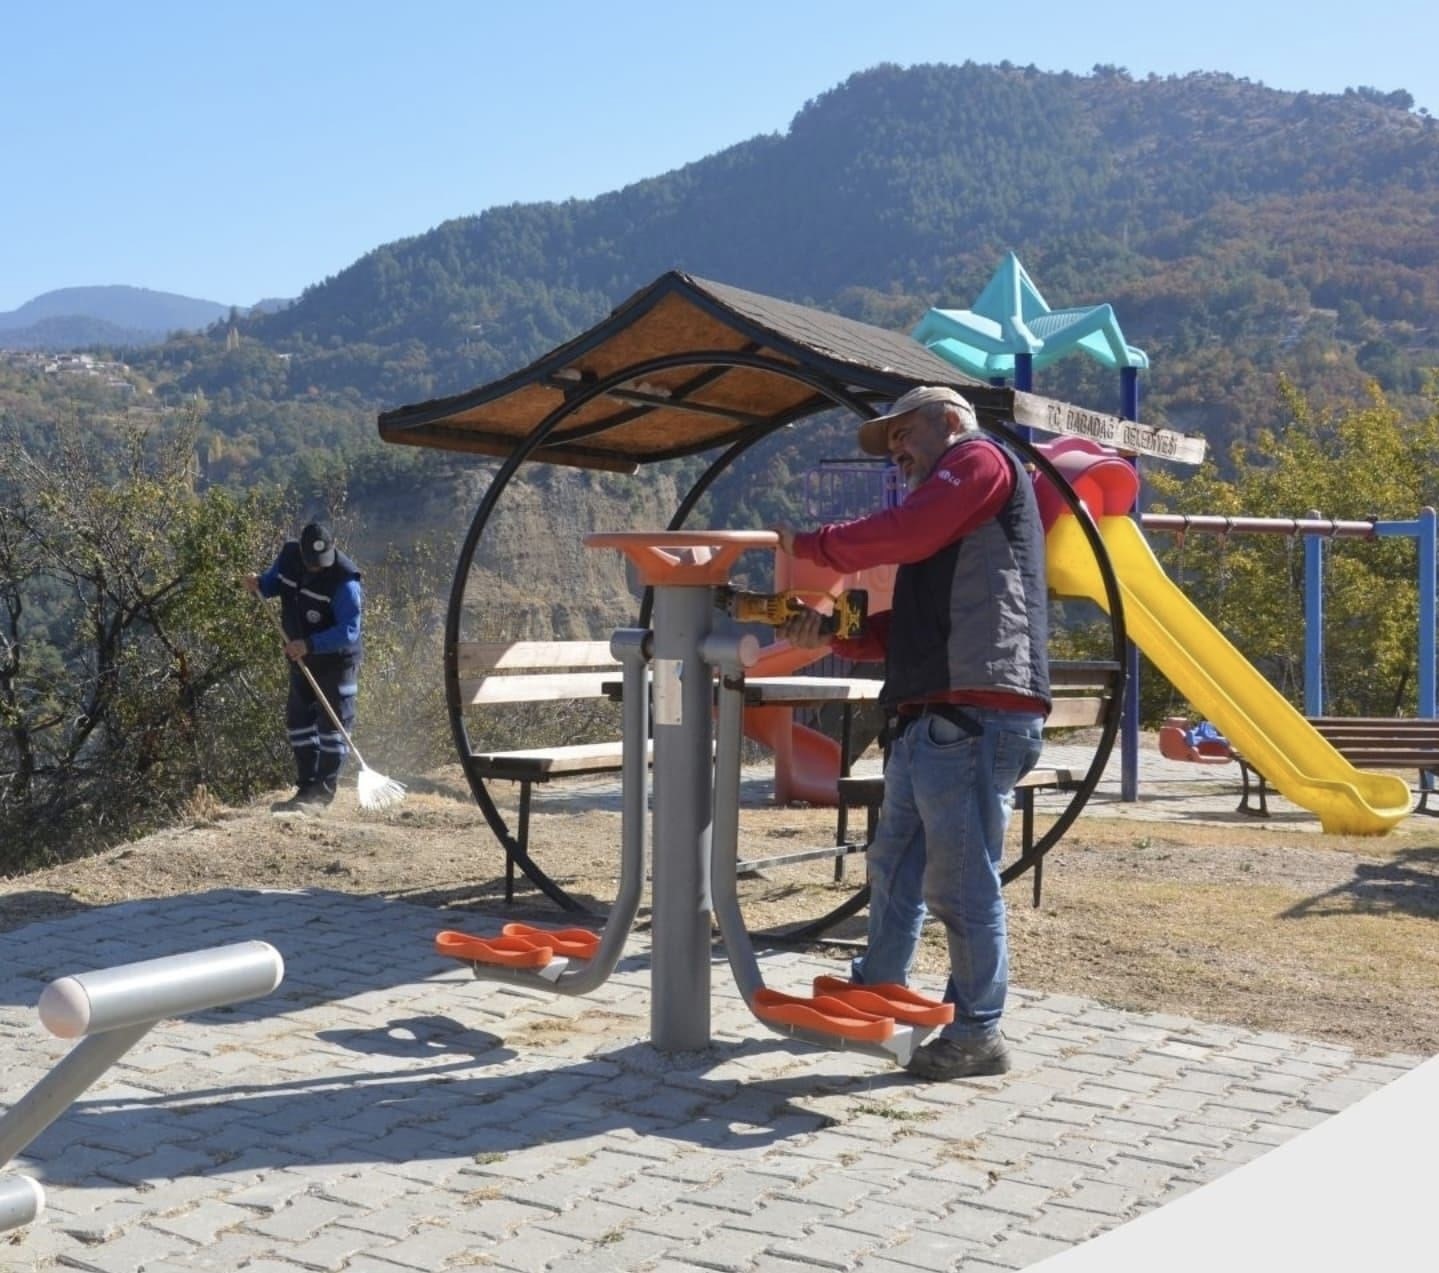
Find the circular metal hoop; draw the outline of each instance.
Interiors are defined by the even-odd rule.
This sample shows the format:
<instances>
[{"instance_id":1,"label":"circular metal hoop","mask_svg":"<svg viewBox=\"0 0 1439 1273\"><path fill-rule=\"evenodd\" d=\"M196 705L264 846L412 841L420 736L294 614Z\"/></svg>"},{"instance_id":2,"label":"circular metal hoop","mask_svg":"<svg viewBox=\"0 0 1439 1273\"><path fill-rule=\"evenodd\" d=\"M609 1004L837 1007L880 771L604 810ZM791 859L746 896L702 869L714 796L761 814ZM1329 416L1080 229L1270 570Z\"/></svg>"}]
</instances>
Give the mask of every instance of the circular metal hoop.
<instances>
[{"instance_id":1,"label":"circular metal hoop","mask_svg":"<svg viewBox=\"0 0 1439 1273\"><path fill-rule=\"evenodd\" d=\"M595 399L633 380L676 368L725 366L757 369L806 384L835 404L865 418L876 414L867 401L835 382L806 368L745 350L706 350L649 359L582 386L536 426L501 464L477 509L461 549L450 591L444 642L444 680L451 731L466 781L492 832L505 849L508 869L517 868L546 896L566 911L586 913L589 909L552 878L531 858L492 799L485 777L476 771L461 699L458 660L459 635L468 579L482 535L503 493L518 470L570 416ZM1087 772L1059 817L1034 846L1002 872L1006 884L1038 865L1075 822L1097 785L1112 751L1124 707L1126 638L1121 595L1109 556L1093 522L1064 477L1044 455L1015 431L998 425L984 425L985 430L1015 450L1052 482L1072 514L1078 518L1104 582L1114 651L1114 673L1099 742ZM715 480L754 445L791 421L784 418L731 447L710 464L679 505L668 529L676 533ZM863 885L844 903L809 923L785 933L786 940L810 940L861 910L867 901L868 887ZM759 536L771 544L771 532L703 532L683 532L684 541L726 535ZM645 627L652 602L652 588L646 586L638 622ZM745 547L765 546L757 541Z\"/></svg>"}]
</instances>

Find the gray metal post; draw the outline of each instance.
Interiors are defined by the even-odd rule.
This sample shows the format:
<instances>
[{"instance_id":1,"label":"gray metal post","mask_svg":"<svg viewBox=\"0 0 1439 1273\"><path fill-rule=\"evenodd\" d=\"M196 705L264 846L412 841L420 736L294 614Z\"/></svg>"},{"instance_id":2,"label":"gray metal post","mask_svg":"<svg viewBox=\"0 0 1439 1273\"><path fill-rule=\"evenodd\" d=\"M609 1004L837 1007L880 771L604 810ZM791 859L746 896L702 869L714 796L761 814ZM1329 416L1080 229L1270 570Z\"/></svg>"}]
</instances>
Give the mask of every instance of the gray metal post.
<instances>
[{"instance_id":1,"label":"gray metal post","mask_svg":"<svg viewBox=\"0 0 1439 1273\"><path fill-rule=\"evenodd\" d=\"M699 650L713 623L713 600L709 586L655 586L652 668L654 727L651 1031L653 1045L664 1053L706 1048L710 1041L711 940L710 866L712 799L712 672Z\"/></svg>"},{"instance_id":2,"label":"gray metal post","mask_svg":"<svg viewBox=\"0 0 1439 1273\"><path fill-rule=\"evenodd\" d=\"M7 1164L36 1138L53 1122L121 1056L152 1028L154 1021L119 1028L85 1038L0 1118L0 1166Z\"/></svg>"},{"instance_id":3,"label":"gray metal post","mask_svg":"<svg viewBox=\"0 0 1439 1273\"><path fill-rule=\"evenodd\" d=\"M736 637L713 634L704 642L704 658L720 671L714 769L714 809L711 878L714 909L736 984L745 1002L750 1005L764 983L752 945L748 940L736 892L743 715L744 669L758 660L759 644L753 636Z\"/></svg>"},{"instance_id":4,"label":"gray metal post","mask_svg":"<svg viewBox=\"0 0 1439 1273\"><path fill-rule=\"evenodd\" d=\"M0 1232L28 1225L35 1220L44 1209L44 1190L38 1183L28 1177L16 1176L0 1177Z\"/></svg>"}]
</instances>

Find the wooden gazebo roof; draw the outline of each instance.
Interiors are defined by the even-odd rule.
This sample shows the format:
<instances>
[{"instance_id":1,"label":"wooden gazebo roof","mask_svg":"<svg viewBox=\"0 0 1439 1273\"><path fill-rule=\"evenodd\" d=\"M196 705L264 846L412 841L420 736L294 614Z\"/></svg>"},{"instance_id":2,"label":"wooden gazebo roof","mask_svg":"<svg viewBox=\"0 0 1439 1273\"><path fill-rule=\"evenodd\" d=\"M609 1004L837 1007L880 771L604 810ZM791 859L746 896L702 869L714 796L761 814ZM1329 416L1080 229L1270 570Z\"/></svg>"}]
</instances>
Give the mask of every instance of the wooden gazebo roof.
<instances>
[{"instance_id":1,"label":"wooden gazebo roof","mask_svg":"<svg viewBox=\"0 0 1439 1273\"><path fill-rule=\"evenodd\" d=\"M671 271L632 296L595 327L508 376L461 394L382 413L378 431L385 441L504 456L579 390L632 368L639 372L570 414L534 457L550 462L631 471L639 464L709 450L852 400L889 400L916 383L948 384L988 401L1013 395L973 381L905 335L810 308ZM758 365L725 365L724 355L754 355L777 366L801 369L814 384ZM653 367L667 359L677 365Z\"/></svg>"},{"instance_id":2,"label":"wooden gazebo roof","mask_svg":"<svg viewBox=\"0 0 1439 1273\"><path fill-rule=\"evenodd\" d=\"M462 394L398 408L379 416L379 435L388 442L508 457L525 438L579 396L594 395L563 416L532 457L546 462L630 472L640 465L739 443L836 405L863 412L869 403L888 402L919 383L954 386L973 402L982 423L1016 423L1104 438L1097 421L1112 434L1128 421L1081 411L1082 428L1065 428L1066 417L1079 410L1066 404L973 380L905 334L671 270L626 300L599 324L517 372Z\"/></svg>"}]
</instances>

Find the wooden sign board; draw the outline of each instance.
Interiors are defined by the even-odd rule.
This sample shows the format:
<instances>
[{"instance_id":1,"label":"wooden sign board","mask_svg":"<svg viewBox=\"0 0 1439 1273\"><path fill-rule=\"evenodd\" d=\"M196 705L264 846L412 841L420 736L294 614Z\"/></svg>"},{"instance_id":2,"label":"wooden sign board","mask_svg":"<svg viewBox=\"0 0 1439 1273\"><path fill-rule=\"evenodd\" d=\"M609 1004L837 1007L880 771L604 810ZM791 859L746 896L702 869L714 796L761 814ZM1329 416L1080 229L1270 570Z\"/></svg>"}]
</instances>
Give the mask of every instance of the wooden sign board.
<instances>
[{"instance_id":1,"label":"wooden sign board","mask_svg":"<svg viewBox=\"0 0 1439 1273\"><path fill-rule=\"evenodd\" d=\"M1081 408L1075 405L1017 391L1014 395L1014 417L1016 423L1057 435L1085 437L1118 450L1183 464L1196 465L1204 460L1206 445L1204 439Z\"/></svg>"}]
</instances>

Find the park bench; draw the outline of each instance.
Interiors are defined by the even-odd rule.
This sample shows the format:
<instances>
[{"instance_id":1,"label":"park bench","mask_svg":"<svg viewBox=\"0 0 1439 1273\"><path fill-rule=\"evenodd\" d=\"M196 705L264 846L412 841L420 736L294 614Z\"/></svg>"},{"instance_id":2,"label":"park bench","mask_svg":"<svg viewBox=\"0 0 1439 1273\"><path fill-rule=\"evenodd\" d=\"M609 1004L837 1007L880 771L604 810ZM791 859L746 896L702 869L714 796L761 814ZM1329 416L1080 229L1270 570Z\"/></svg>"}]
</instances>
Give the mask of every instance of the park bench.
<instances>
[{"instance_id":1,"label":"park bench","mask_svg":"<svg viewBox=\"0 0 1439 1273\"><path fill-rule=\"evenodd\" d=\"M468 706L514 705L589 700L618 700L621 687L621 668L607 642L558 640L499 643L461 642L456 649L461 701ZM473 750L468 757L471 772L483 778L519 783L520 789L514 840L520 854L527 856L533 786L564 778L621 773L623 750L621 738L606 741L509 750ZM506 844L506 901L513 900L516 853ZM851 702L844 706L844 739L847 747Z\"/></svg>"},{"instance_id":2,"label":"park bench","mask_svg":"<svg viewBox=\"0 0 1439 1273\"><path fill-rule=\"evenodd\" d=\"M1424 718L1378 717L1305 717L1309 724L1355 768L1387 771L1418 770L1419 782L1413 789L1419 798L1415 812L1439 817L1439 809L1429 807L1428 800L1434 793L1434 780L1439 774L1439 720ZM1257 817L1268 817L1267 784L1263 774L1239 752L1232 753L1241 768L1242 791L1238 811Z\"/></svg>"},{"instance_id":3,"label":"park bench","mask_svg":"<svg viewBox=\"0 0 1439 1273\"><path fill-rule=\"evenodd\" d=\"M622 673L607 641L551 641L494 643L460 642L456 651L462 703L482 707L608 699L607 689ZM619 738L606 741L509 750L472 751L467 759L472 772L484 778L518 783L520 788L515 840L521 853L527 854L533 786L562 778L621 773L623 744ZM513 900L516 855L506 846L506 901Z\"/></svg>"}]
</instances>

